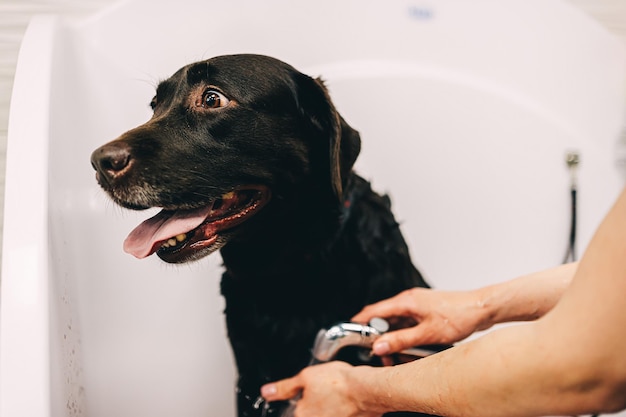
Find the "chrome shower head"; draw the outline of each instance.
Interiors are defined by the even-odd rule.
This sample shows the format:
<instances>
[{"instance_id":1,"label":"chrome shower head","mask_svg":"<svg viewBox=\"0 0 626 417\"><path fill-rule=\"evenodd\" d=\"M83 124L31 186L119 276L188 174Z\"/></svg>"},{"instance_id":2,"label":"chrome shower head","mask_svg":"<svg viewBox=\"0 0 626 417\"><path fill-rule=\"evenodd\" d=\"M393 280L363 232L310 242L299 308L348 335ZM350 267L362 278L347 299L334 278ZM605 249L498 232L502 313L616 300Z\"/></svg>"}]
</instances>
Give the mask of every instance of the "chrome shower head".
<instances>
[{"instance_id":1,"label":"chrome shower head","mask_svg":"<svg viewBox=\"0 0 626 417\"><path fill-rule=\"evenodd\" d=\"M312 355L311 364L327 362L333 360L341 349L348 346L357 346L370 349L379 337L389 330L389 325L387 321L381 318L373 318L368 325L349 322L344 322L336 324L327 329L323 329L318 332L314 344ZM418 358L428 356L439 351L425 348L410 348L404 350L399 353L416 357Z\"/></svg>"},{"instance_id":2,"label":"chrome shower head","mask_svg":"<svg viewBox=\"0 0 626 417\"><path fill-rule=\"evenodd\" d=\"M315 341L312 353L312 362L316 363L331 361L342 348L349 346L357 346L369 348L373 345L374 341L380 337L388 328L386 321L379 319L385 323L386 328L378 328L372 325L373 323L369 325L347 322L339 323L332 326L328 330L323 329L319 331Z\"/></svg>"},{"instance_id":3,"label":"chrome shower head","mask_svg":"<svg viewBox=\"0 0 626 417\"><path fill-rule=\"evenodd\" d=\"M335 358L341 349L348 346L357 346L370 349L379 337L389 330L389 325L387 321L381 318L373 318L368 325L349 322L342 322L334 325L327 329L321 329L318 333L315 340L310 365L318 364L331 361ZM410 348L400 352L401 354L408 355L418 358L428 356L437 352L439 350L432 350L425 348ZM280 417L294 417L295 406L302 394L298 394L291 400L288 406ZM262 396L258 398L263 402Z\"/></svg>"}]
</instances>

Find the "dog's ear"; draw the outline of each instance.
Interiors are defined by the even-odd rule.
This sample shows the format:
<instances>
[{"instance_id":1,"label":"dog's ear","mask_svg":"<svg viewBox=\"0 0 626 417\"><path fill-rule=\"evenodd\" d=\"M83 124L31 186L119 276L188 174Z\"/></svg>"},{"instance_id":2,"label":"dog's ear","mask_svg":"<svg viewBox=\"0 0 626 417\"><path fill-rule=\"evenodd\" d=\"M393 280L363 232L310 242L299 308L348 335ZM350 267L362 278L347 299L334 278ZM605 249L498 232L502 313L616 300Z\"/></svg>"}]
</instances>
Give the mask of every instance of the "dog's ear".
<instances>
[{"instance_id":1,"label":"dog's ear","mask_svg":"<svg viewBox=\"0 0 626 417\"><path fill-rule=\"evenodd\" d=\"M343 189L347 178L352 169L360 150L361 143L359 133L347 124L335 108L331 100L327 89L323 82L320 78L314 79L302 74L297 81L298 86L297 100L301 112L311 126L318 132L316 136L322 136L326 143L320 144L323 148L323 157L327 162L325 175L329 175L329 181L332 193L340 202L343 198Z\"/></svg>"}]
</instances>

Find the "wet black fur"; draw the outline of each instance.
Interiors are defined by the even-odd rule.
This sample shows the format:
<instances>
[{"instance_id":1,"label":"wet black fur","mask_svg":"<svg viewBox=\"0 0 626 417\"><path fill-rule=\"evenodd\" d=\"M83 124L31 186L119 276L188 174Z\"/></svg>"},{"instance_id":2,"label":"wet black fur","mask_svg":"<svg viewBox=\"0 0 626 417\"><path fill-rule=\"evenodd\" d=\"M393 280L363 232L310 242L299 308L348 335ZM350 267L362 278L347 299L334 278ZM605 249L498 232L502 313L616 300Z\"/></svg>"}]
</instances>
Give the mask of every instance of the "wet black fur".
<instances>
[{"instance_id":1,"label":"wet black fur","mask_svg":"<svg viewBox=\"0 0 626 417\"><path fill-rule=\"evenodd\" d=\"M263 410L252 407L263 383L294 375L309 362L312 343L318 330L348 319L366 305L415 286L428 287L411 261L407 247L391 211L389 198L372 192L369 183L351 170L360 149L360 136L337 113L322 82L302 74L286 64L268 57L252 55L220 56L187 66L159 85L154 103L154 117L147 123L126 133L112 143L130 150L133 160L132 170L114 179L101 179L101 184L120 205L136 209L151 207L198 207L240 184L265 184L271 189L272 199L262 210L231 235L221 251L225 268L221 283L228 333L239 373L238 400L239 416L260 416ZM200 111L193 106L193 97L208 86L219 89L234 104L218 111ZM278 415L280 406L269 409L269 415ZM140 189L146 190L145 195L137 196Z\"/></svg>"}]
</instances>

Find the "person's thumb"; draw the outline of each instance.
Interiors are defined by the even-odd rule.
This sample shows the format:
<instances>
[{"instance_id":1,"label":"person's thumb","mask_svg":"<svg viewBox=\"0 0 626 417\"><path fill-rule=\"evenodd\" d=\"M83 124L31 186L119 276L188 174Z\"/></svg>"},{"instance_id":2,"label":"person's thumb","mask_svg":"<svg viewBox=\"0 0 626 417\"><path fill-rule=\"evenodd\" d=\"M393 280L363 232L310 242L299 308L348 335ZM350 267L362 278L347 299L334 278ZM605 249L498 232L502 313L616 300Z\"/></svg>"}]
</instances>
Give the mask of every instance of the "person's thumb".
<instances>
[{"instance_id":1,"label":"person's thumb","mask_svg":"<svg viewBox=\"0 0 626 417\"><path fill-rule=\"evenodd\" d=\"M263 385L261 388L261 394L264 399L269 402L271 401L286 400L290 399L296 396L303 388L302 384L297 376L294 377Z\"/></svg>"},{"instance_id":2,"label":"person's thumb","mask_svg":"<svg viewBox=\"0 0 626 417\"><path fill-rule=\"evenodd\" d=\"M431 343L431 341L426 339L423 331L421 331L419 324L418 326L392 331L380 337L373 345L372 350L375 355L382 356L396 353L408 348Z\"/></svg>"}]
</instances>

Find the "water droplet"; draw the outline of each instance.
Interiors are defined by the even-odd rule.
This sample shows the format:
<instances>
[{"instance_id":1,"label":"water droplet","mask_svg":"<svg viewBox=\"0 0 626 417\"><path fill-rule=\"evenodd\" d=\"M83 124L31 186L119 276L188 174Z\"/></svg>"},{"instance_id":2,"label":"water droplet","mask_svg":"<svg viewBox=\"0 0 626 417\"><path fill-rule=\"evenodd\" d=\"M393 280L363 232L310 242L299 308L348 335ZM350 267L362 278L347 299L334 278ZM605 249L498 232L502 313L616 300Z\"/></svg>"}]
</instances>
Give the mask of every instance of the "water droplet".
<instances>
[{"instance_id":1,"label":"water droplet","mask_svg":"<svg viewBox=\"0 0 626 417\"><path fill-rule=\"evenodd\" d=\"M253 405L253 408L258 410L263 403L265 403L265 401L263 397L262 396L258 396Z\"/></svg>"}]
</instances>

